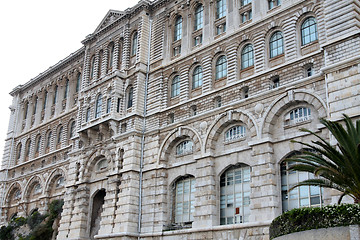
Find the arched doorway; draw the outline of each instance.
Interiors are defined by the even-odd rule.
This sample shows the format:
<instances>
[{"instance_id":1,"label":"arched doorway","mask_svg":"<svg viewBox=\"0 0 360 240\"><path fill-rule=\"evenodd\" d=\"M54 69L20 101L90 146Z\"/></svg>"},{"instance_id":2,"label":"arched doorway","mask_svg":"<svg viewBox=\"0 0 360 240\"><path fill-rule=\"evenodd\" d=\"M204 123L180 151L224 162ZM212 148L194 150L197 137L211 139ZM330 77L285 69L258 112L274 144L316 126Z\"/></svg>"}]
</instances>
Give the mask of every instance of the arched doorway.
<instances>
[{"instance_id":1,"label":"arched doorway","mask_svg":"<svg viewBox=\"0 0 360 240\"><path fill-rule=\"evenodd\" d=\"M91 215L90 232L90 237L91 239L95 239L94 237L98 232L100 228L101 215L103 208L104 200L106 193L105 189L102 189L98 191L93 198L92 211Z\"/></svg>"}]
</instances>

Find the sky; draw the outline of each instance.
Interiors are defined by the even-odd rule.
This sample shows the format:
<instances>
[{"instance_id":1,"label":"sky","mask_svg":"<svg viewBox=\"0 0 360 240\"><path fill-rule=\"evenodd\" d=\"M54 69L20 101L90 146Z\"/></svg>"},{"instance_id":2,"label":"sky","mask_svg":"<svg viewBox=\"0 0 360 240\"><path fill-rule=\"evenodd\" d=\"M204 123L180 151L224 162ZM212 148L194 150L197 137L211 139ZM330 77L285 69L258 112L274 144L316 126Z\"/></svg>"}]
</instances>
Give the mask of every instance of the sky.
<instances>
[{"instance_id":1,"label":"sky","mask_svg":"<svg viewBox=\"0 0 360 240\"><path fill-rule=\"evenodd\" d=\"M10 114L9 106L11 105L12 98L9 94L15 87L28 81L46 70L83 46L81 42L88 34L92 34L110 9L122 11L135 5L139 0L104 0L100 1L92 0L18 0L4 1L0 1L0 51L1 55L0 60L0 76L1 80L0 91L0 110L1 114L0 123L0 152L2 157Z\"/></svg>"}]
</instances>

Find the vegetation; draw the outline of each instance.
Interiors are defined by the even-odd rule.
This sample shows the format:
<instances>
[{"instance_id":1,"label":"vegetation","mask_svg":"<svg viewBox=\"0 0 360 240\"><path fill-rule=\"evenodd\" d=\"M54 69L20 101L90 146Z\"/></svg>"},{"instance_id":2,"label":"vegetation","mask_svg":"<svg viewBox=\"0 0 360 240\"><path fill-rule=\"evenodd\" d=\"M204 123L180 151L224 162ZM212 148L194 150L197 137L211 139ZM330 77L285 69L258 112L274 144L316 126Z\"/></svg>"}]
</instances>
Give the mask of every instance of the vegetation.
<instances>
[{"instance_id":1,"label":"vegetation","mask_svg":"<svg viewBox=\"0 0 360 240\"><path fill-rule=\"evenodd\" d=\"M49 209L48 213L43 215L36 211L31 215L27 219L22 217L11 220L7 226L2 226L0 229L0 240L12 240L16 237L20 240L35 240L39 239L46 240L51 240L54 230L52 227L55 220L59 216L62 211L63 204L63 200L55 200L50 203ZM32 231L26 236L19 235L19 236L14 236L16 230L25 225Z\"/></svg>"},{"instance_id":2,"label":"vegetation","mask_svg":"<svg viewBox=\"0 0 360 240\"><path fill-rule=\"evenodd\" d=\"M360 204L340 204L342 205L320 207L312 208L312 207L296 209L286 212L273 220L270 226L270 239L274 238L291 233L314 229L333 227L344 226L356 224L360 224Z\"/></svg>"},{"instance_id":3,"label":"vegetation","mask_svg":"<svg viewBox=\"0 0 360 240\"><path fill-rule=\"evenodd\" d=\"M347 195L353 198L355 203L360 203L360 120L356 121L356 127L349 117L344 114L344 121L346 126L346 130L340 123L321 119L320 122L329 130L338 143L334 146L317 134L307 129L301 129L301 131L308 132L315 136L318 139L311 144L295 141L294 142L300 143L308 149L301 154L285 160L288 162L296 162L289 169L289 171L294 170L308 172L312 173L320 178L305 180L294 186L293 189L299 186L310 185L336 189L343 193L339 199L339 204L345 195Z\"/></svg>"}]
</instances>

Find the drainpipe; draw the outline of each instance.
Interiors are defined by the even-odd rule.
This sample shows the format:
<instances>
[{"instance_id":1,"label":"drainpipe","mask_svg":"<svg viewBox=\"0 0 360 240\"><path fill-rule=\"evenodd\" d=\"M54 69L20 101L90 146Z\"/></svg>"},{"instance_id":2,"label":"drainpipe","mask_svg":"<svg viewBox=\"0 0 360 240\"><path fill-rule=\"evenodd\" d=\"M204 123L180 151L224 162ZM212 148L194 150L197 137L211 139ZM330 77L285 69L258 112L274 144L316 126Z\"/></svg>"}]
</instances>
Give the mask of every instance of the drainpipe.
<instances>
[{"instance_id":1,"label":"drainpipe","mask_svg":"<svg viewBox=\"0 0 360 240\"><path fill-rule=\"evenodd\" d=\"M148 85L150 66L150 58L151 56L150 51L151 43L152 23L152 19L149 15L149 30L148 47L148 55L147 62L146 75L145 82L144 101L143 122L142 129L141 150L140 162L139 181L139 197L138 226L138 235L139 233L138 239L140 239L141 228L142 208L142 183L143 171L144 151L145 137L146 125L147 103L147 97Z\"/></svg>"}]
</instances>

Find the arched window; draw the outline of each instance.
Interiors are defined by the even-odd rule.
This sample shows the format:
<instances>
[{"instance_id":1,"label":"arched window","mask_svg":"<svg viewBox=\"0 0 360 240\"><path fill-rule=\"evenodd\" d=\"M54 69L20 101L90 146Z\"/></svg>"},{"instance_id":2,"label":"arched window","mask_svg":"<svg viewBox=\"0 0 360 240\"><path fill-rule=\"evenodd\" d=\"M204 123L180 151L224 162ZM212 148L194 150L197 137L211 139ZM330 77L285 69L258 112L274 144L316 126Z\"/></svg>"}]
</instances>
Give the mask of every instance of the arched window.
<instances>
[{"instance_id":1,"label":"arched window","mask_svg":"<svg viewBox=\"0 0 360 240\"><path fill-rule=\"evenodd\" d=\"M49 131L47 135L46 144L46 148L50 148L51 141L52 135L52 131Z\"/></svg>"},{"instance_id":2,"label":"arched window","mask_svg":"<svg viewBox=\"0 0 360 240\"><path fill-rule=\"evenodd\" d=\"M37 110L38 98L36 95L34 102L33 115L35 115Z\"/></svg>"},{"instance_id":3,"label":"arched window","mask_svg":"<svg viewBox=\"0 0 360 240\"><path fill-rule=\"evenodd\" d=\"M107 98L106 107L106 113L109 113L111 109L111 98Z\"/></svg>"},{"instance_id":4,"label":"arched window","mask_svg":"<svg viewBox=\"0 0 360 240\"><path fill-rule=\"evenodd\" d=\"M70 140L75 134L75 128L76 124L75 126L75 121L72 121L70 125L69 136Z\"/></svg>"},{"instance_id":5,"label":"arched window","mask_svg":"<svg viewBox=\"0 0 360 240\"><path fill-rule=\"evenodd\" d=\"M56 85L54 89L53 104L53 105L56 104L57 100L58 90L58 86Z\"/></svg>"},{"instance_id":6,"label":"arched window","mask_svg":"<svg viewBox=\"0 0 360 240\"><path fill-rule=\"evenodd\" d=\"M223 17L226 16L226 0L217 0L216 5L216 18L218 19Z\"/></svg>"},{"instance_id":7,"label":"arched window","mask_svg":"<svg viewBox=\"0 0 360 240\"><path fill-rule=\"evenodd\" d=\"M203 28L203 5L201 4L199 4L196 9L195 11L195 15L194 30L195 31L200 29Z\"/></svg>"},{"instance_id":8,"label":"arched window","mask_svg":"<svg viewBox=\"0 0 360 240\"><path fill-rule=\"evenodd\" d=\"M18 161L21 157L22 145L20 142L17 147L16 154L16 158Z\"/></svg>"},{"instance_id":9,"label":"arched window","mask_svg":"<svg viewBox=\"0 0 360 240\"><path fill-rule=\"evenodd\" d=\"M67 79L65 84L64 95L64 99L66 99L68 95L69 87L69 80Z\"/></svg>"},{"instance_id":10,"label":"arched window","mask_svg":"<svg viewBox=\"0 0 360 240\"><path fill-rule=\"evenodd\" d=\"M288 171L289 167L295 163L281 162L281 178L282 200L282 204L283 212L288 211L292 209L302 207L317 206L321 206L323 202L322 191L321 187L315 186L301 186L294 189L289 192L288 191L291 187L302 181L310 178L314 178L313 174L305 172L293 171ZM301 153L297 152L288 156L290 157Z\"/></svg>"},{"instance_id":11,"label":"arched window","mask_svg":"<svg viewBox=\"0 0 360 240\"><path fill-rule=\"evenodd\" d=\"M216 74L215 79L217 80L223 78L227 76L227 63L226 56L223 56L219 57L216 63Z\"/></svg>"},{"instance_id":12,"label":"arched window","mask_svg":"<svg viewBox=\"0 0 360 240\"><path fill-rule=\"evenodd\" d=\"M184 140L186 141L183 141L176 146L176 155L183 155L187 154L192 153L193 149L193 142L189 140Z\"/></svg>"},{"instance_id":13,"label":"arched window","mask_svg":"<svg viewBox=\"0 0 360 240\"><path fill-rule=\"evenodd\" d=\"M182 17L180 16L178 16L175 21L174 32L174 41L180 40L182 36Z\"/></svg>"},{"instance_id":14,"label":"arched window","mask_svg":"<svg viewBox=\"0 0 360 240\"><path fill-rule=\"evenodd\" d=\"M61 144L62 137L63 131L63 126L60 126L58 130L57 139L57 144Z\"/></svg>"},{"instance_id":15,"label":"arched window","mask_svg":"<svg viewBox=\"0 0 360 240\"><path fill-rule=\"evenodd\" d=\"M241 53L241 69L245 69L249 67L254 65L254 57L253 46L251 44L247 44L242 50Z\"/></svg>"},{"instance_id":16,"label":"arched window","mask_svg":"<svg viewBox=\"0 0 360 240\"><path fill-rule=\"evenodd\" d=\"M14 194L13 197L14 200L20 200L21 198L21 191L18 189L17 189Z\"/></svg>"},{"instance_id":17,"label":"arched window","mask_svg":"<svg viewBox=\"0 0 360 240\"><path fill-rule=\"evenodd\" d=\"M174 213L175 217L175 223L189 223L193 221L194 220L193 216L194 212L195 194L195 178L193 177L187 177L189 178L182 179L176 182L175 187L175 209Z\"/></svg>"},{"instance_id":18,"label":"arched window","mask_svg":"<svg viewBox=\"0 0 360 240\"><path fill-rule=\"evenodd\" d=\"M101 116L102 108L102 94L99 94L96 101L95 116L95 118L97 118Z\"/></svg>"},{"instance_id":19,"label":"arched window","mask_svg":"<svg viewBox=\"0 0 360 240\"><path fill-rule=\"evenodd\" d=\"M41 194L42 190L42 188L40 184L38 183L34 186L33 191L33 193L34 195L39 194Z\"/></svg>"},{"instance_id":20,"label":"arched window","mask_svg":"<svg viewBox=\"0 0 360 240\"><path fill-rule=\"evenodd\" d=\"M131 108L133 105L133 87L130 87L128 90L127 104L127 108Z\"/></svg>"},{"instance_id":21,"label":"arched window","mask_svg":"<svg viewBox=\"0 0 360 240\"><path fill-rule=\"evenodd\" d=\"M55 183L55 187L57 188L62 187L64 186L64 182L65 180L63 176L62 176L58 177L58 178Z\"/></svg>"},{"instance_id":22,"label":"arched window","mask_svg":"<svg viewBox=\"0 0 360 240\"><path fill-rule=\"evenodd\" d=\"M94 78L95 70L95 57L94 54L91 58L90 63L91 63L90 66L90 79Z\"/></svg>"},{"instance_id":23,"label":"arched window","mask_svg":"<svg viewBox=\"0 0 360 240\"><path fill-rule=\"evenodd\" d=\"M134 32L133 34L132 41L131 56L135 56L137 52L138 42L138 32Z\"/></svg>"},{"instance_id":24,"label":"arched window","mask_svg":"<svg viewBox=\"0 0 360 240\"><path fill-rule=\"evenodd\" d=\"M27 119L28 111L28 105L29 105L27 101L24 105L24 120Z\"/></svg>"},{"instance_id":25,"label":"arched window","mask_svg":"<svg viewBox=\"0 0 360 240\"><path fill-rule=\"evenodd\" d=\"M194 70L193 72L193 76L192 89L195 89L201 86L202 86L202 81L203 77L202 72L202 68L201 66L197 66Z\"/></svg>"},{"instance_id":26,"label":"arched window","mask_svg":"<svg viewBox=\"0 0 360 240\"><path fill-rule=\"evenodd\" d=\"M272 35L270 39L269 46L270 44L270 58L271 58L275 57L284 53L284 48L282 32L278 31L273 34Z\"/></svg>"},{"instance_id":27,"label":"arched window","mask_svg":"<svg viewBox=\"0 0 360 240\"><path fill-rule=\"evenodd\" d=\"M233 224L243 223L249 221L250 209L250 167L245 165L238 166L234 166L230 168L220 176L220 225Z\"/></svg>"},{"instance_id":28,"label":"arched window","mask_svg":"<svg viewBox=\"0 0 360 240\"><path fill-rule=\"evenodd\" d=\"M171 87L171 97L174 97L179 95L180 93L180 78L179 76L175 76L172 80Z\"/></svg>"},{"instance_id":29,"label":"arched window","mask_svg":"<svg viewBox=\"0 0 360 240\"><path fill-rule=\"evenodd\" d=\"M111 68L113 67L113 62L115 47L113 41L111 44L110 42L109 49L109 57L108 55L109 60L108 67Z\"/></svg>"},{"instance_id":30,"label":"arched window","mask_svg":"<svg viewBox=\"0 0 360 240\"><path fill-rule=\"evenodd\" d=\"M87 108L86 112L85 121L86 122L88 122L90 119L90 110L91 112L90 108L91 107Z\"/></svg>"},{"instance_id":31,"label":"arched window","mask_svg":"<svg viewBox=\"0 0 360 240\"><path fill-rule=\"evenodd\" d=\"M310 17L306 19L301 26L301 33L302 45L305 45L312 42L317 40L318 39L317 30L317 25L316 21L314 17Z\"/></svg>"},{"instance_id":32,"label":"arched window","mask_svg":"<svg viewBox=\"0 0 360 240\"><path fill-rule=\"evenodd\" d=\"M311 120L311 109L306 107L297 107L299 108L292 109L285 117L285 124L288 125L295 124Z\"/></svg>"},{"instance_id":33,"label":"arched window","mask_svg":"<svg viewBox=\"0 0 360 240\"><path fill-rule=\"evenodd\" d=\"M81 78L81 74L80 72L77 76L76 87L76 93L79 92L80 88Z\"/></svg>"},{"instance_id":34,"label":"arched window","mask_svg":"<svg viewBox=\"0 0 360 240\"><path fill-rule=\"evenodd\" d=\"M245 137L246 131L244 126L238 126L240 125L229 128L225 133L225 142L228 142L233 141L238 139L243 138Z\"/></svg>"},{"instance_id":35,"label":"arched window","mask_svg":"<svg viewBox=\"0 0 360 240\"><path fill-rule=\"evenodd\" d=\"M108 166L108 161L105 159L101 159L96 165L96 170L99 171L105 170Z\"/></svg>"},{"instance_id":36,"label":"arched window","mask_svg":"<svg viewBox=\"0 0 360 240\"><path fill-rule=\"evenodd\" d=\"M25 152L25 156L27 159L30 155L31 144L31 140L30 139L26 142Z\"/></svg>"},{"instance_id":37,"label":"arched window","mask_svg":"<svg viewBox=\"0 0 360 240\"><path fill-rule=\"evenodd\" d=\"M48 96L48 92L46 91L45 90L44 97L43 106L43 110L47 109L46 108L47 100Z\"/></svg>"},{"instance_id":38,"label":"arched window","mask_svg":"<svg viewBox=\"0 0 360 240\"><path fill-rule=\"evenodd\" d=\"M40 152L41 142L41 136L39 135L36 140L35 153L39 153Z\"/></svg>"}]
</instances>

